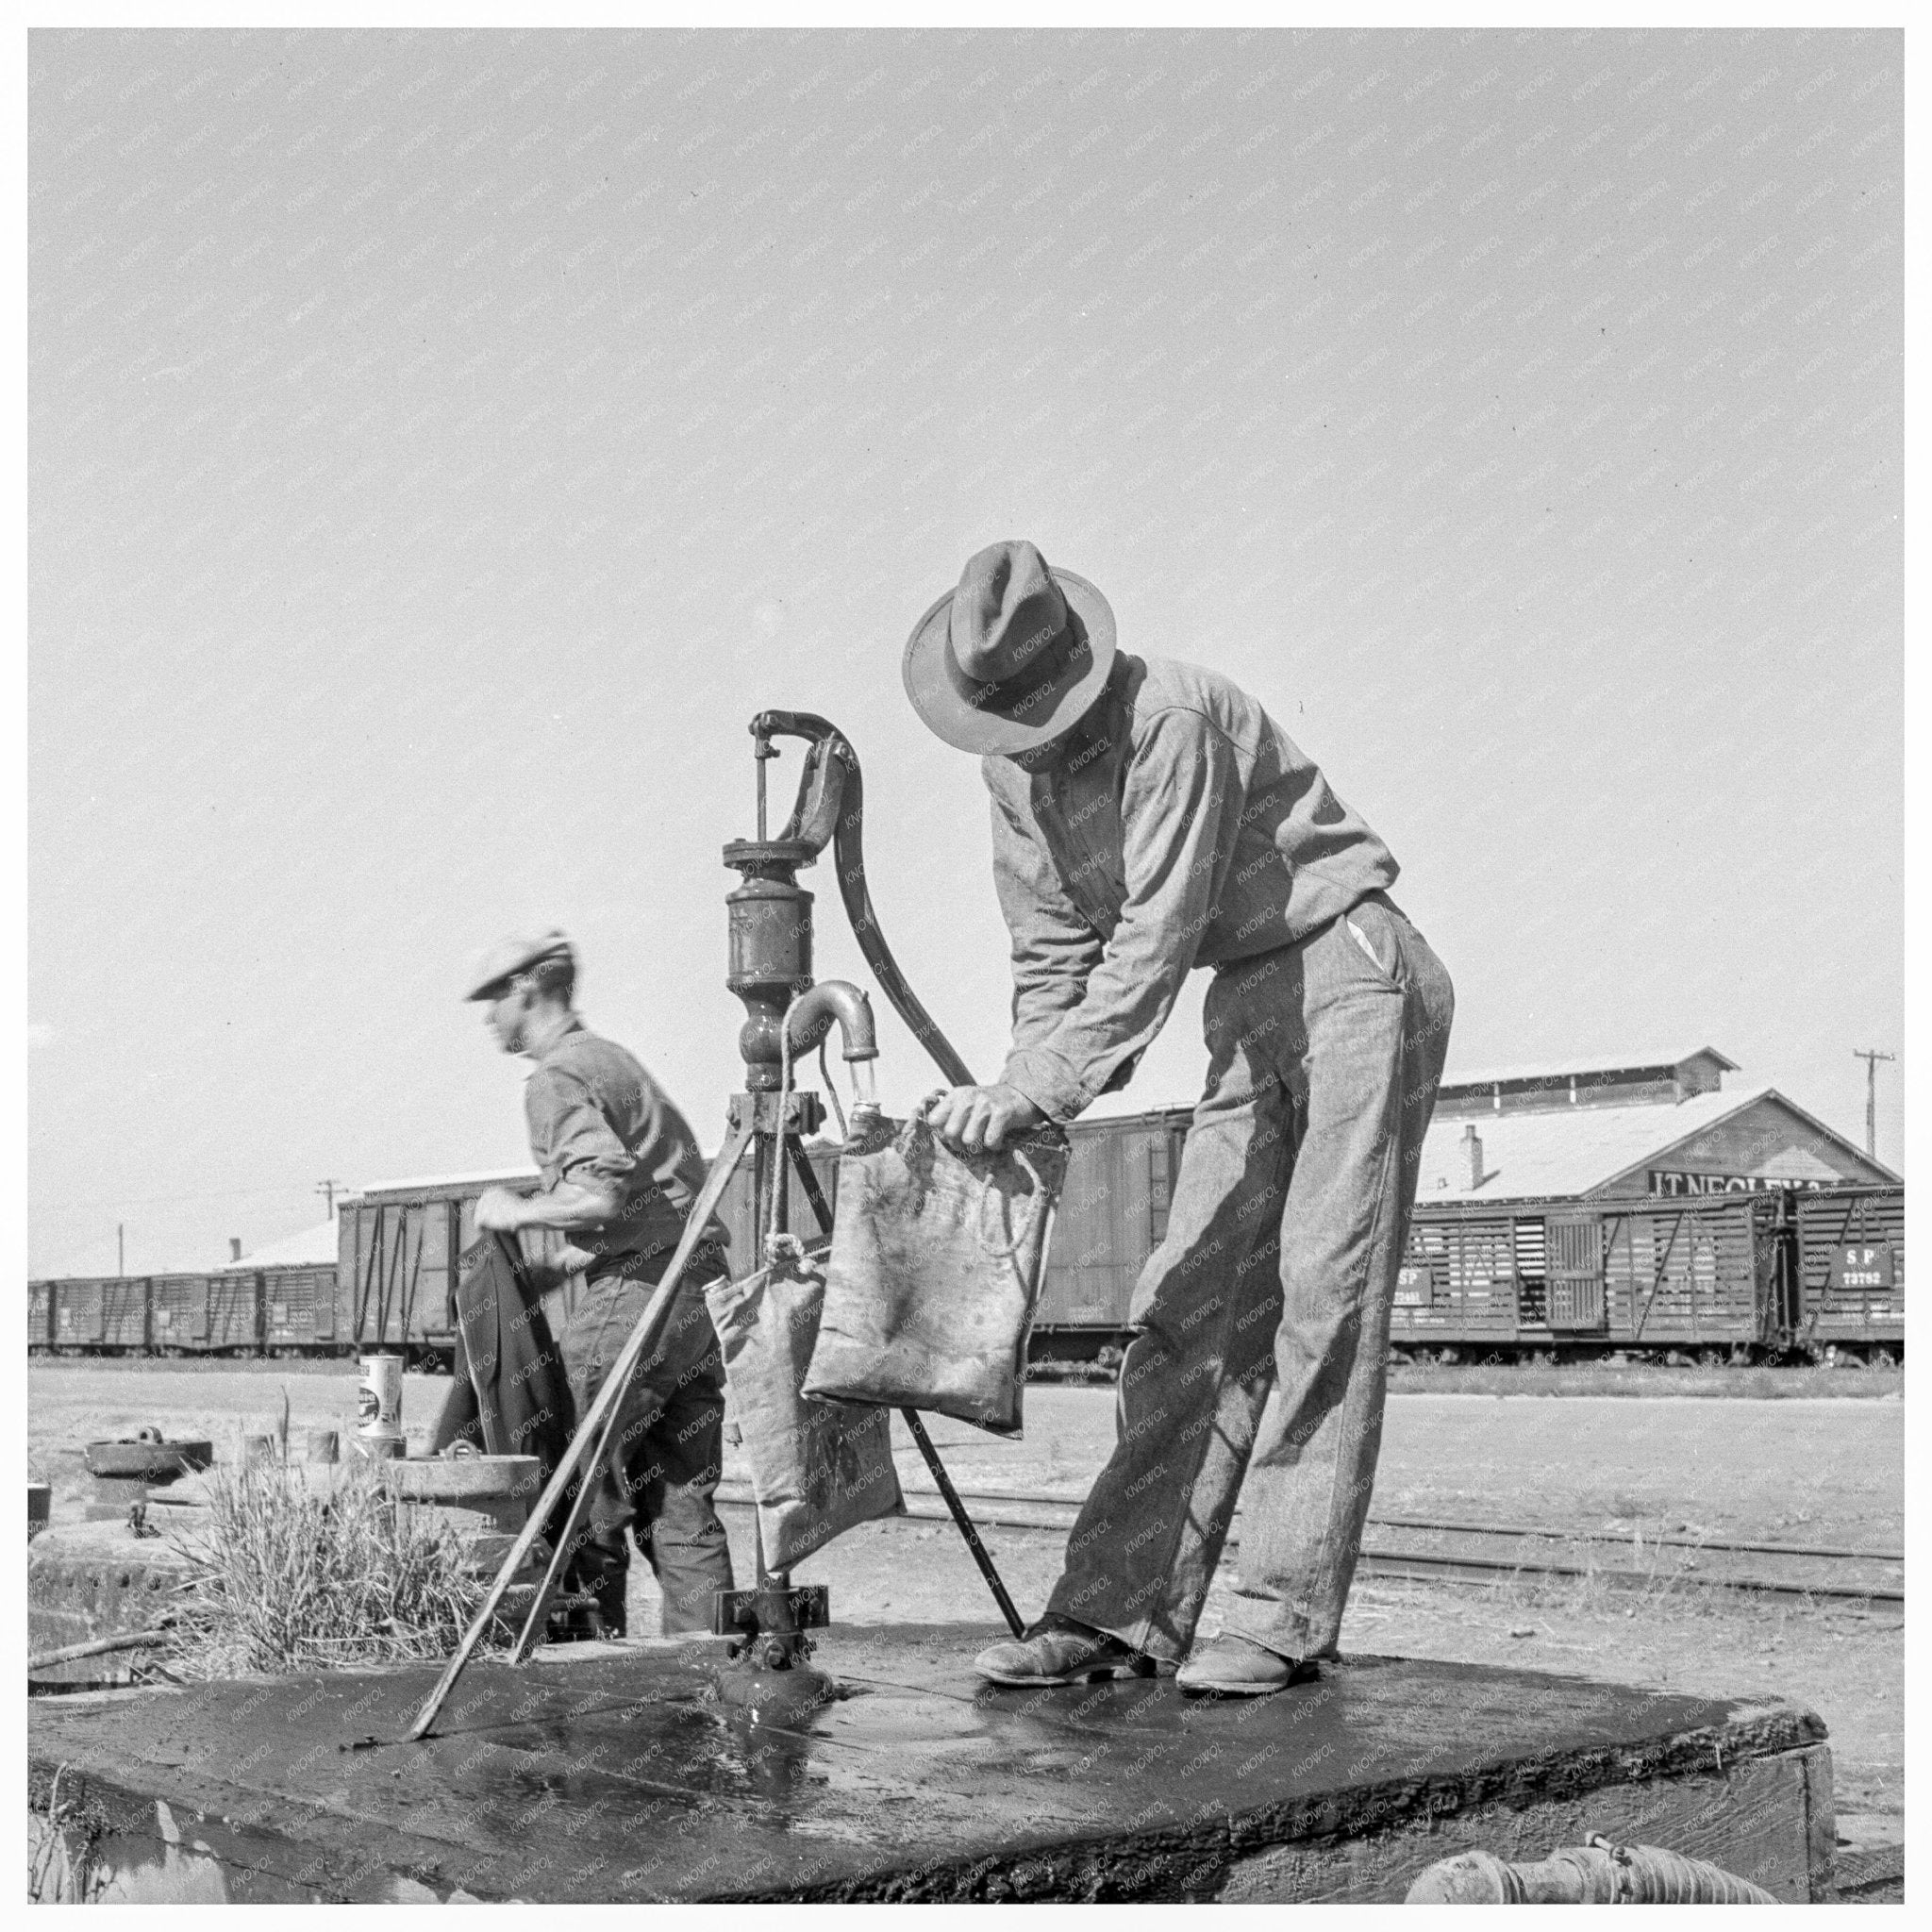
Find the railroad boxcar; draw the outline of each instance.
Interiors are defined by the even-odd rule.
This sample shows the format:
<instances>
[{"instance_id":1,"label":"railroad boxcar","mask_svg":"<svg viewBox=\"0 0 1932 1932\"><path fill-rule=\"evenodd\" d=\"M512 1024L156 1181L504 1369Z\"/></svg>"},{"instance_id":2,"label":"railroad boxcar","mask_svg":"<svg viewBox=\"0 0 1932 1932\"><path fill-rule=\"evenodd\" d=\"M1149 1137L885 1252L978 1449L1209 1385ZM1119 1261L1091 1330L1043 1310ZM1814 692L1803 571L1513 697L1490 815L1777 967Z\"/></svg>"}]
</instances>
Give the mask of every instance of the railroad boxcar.
<instances>
[{"instance_id":1,"label":"railroad boxcar","mask_svg":"<svg viewBox=\"0 0 1932 1932\"><path fill-rule=\"evenodd\" d=\"M1712 1194L1419 1201L1395 1297L1390 1341L1398 1353L1683 1351L1710 1356L1848 1349L1867 1355L1903 1350L1904 1189L1850 1185L1818 1190L1780 1187ZM447 1362L454 1347L453 1299L459 1257L475 1240L475 1202L488 1185L534 1191L539 1177L528 1170L387 1185L342 1202L337 1268L228 1270L214 1274L45 1281L30 1285L28 1346L65 1349L190 1348L245 1354L400 1348L424 1363ZM1068 1172L1033 1326L1036 1357L1088 1357L1125 1338L1133 1291L1145 1260L1163 1238L1191 1115L1172 1109L1074 1124ZM764 1233L752 1224L753 1174L741 1166L720 1204L736 1274L758 1267ZM826 1141L807 1150L825 1196L836 1200L839 1148ZM525 1230L518 1241L532 1259L549 1256L566 1238L550 1230ZM811 1233L815 1222L793 1175L789 1199L793 1232ZM553 1324L565 1322L582 1289L575 1283L545 1298Z\"/></svg>"},{"instance_id":2,"label":"railroad boxcar","mask_svg":"<svg viewBox=\"0 0 1932 1932\"><path fill-rule=\"evenodd\" d=\"M1166 1232L1173 1187L1191 1115L1185 1109L1075 1124L1069 1128L1069 1165L1043 1274L1034 1324L1043 1353L1091 1354L1124 1331L1138 1274Z\"/></svg>"},{"instance_id":3,"label":"railroad boxcar","mask_svg":"<svg viewBox=\"0 0 1932 1932\"><path fill-rule=\"evenodd\" d=\"M150 1332L152 1348L161 1353L202 1352L208 1347L208 1324L209 1276L203 1274L167 1274L150 1278Z\"/></svg>"},{"instance_id":4,"label":"railroad boxcar","mask_svg":"<svg viewBox=\"0 0 1932 1932\"><path fill-rule=\"evenodd\" d=\"M207 1276L207 1319L203 1347L214 1354L258 1354L262 1346L262 1304L260 1276L253 1271L225 1271Z\"/></svg>"},{"instance_id":5,"label":"railroad boxcar","mask_svg":"<svg viewBox=\"0 0 1932 1932\"><path fill-rule=\"evenodd\" d=\"M1414 1215L1391 1310L1391 1340L1394 1348L1517 1347L1527 1328L1540 1335L1548 1334L1547 1280L1544 1269L1545 1218L1536 1203L1446 1207Z\"/></svg>"},{"instance_id":6,"label":"railroad boxcar","mask_svg":"<svg viewBox=\"0 0 1932 1932\"><path fill-rule=\"evenodd\" d=\"M387 1185L343 1200L340 1211L333 1346L341 1353L378 1347L396 1349L427 1365L448 1365L455 1344L455 1296L460 1256L475 1238L475 1205L487 1187L500 1185L518 1192L534 1191L540 1183L535 1174L525 1171L508 1174L445 1177ZM566 1238L558 1231L533 1229L519 1234L520 1248L531 1258L545 1257L564 1245ZM545 1297L554 1319L560 1316L570 1296Z\"/></svg>"},{"instance_id":7,"label":"railroad boxcar","mask_svg":"<svg viewBox=\"0 0 1932 1932\"><path fill-rule=\"evenodd\" d=\"M439 1191L425 1197L373 1195L343 1204L339 1216L341 1252L337 1271L334 1337L354 1348L388 1347L404 1351L444 1351L453 1346L453 1259L461 1245L455 1231L461 1207L448 1192Z\"/></svg>"},{"instance_id":8,"label":"railroad boxcar","mask_svg":"<svg viewBox=\"0 0 1932 1932\"><path fill-rule=\"evenodd\" d=\"M1791 1342L1794 1324L1790 1274L1782 1248L1789 1209L1781 1192L1699 1197L1465 1203L1417 1206L1391 1316L1391 1343L1399 1349L1440 1348L1580 1352L1603 1349L1772 1352Z\"/></svg>"},{"instance_id":9,"label":"railroad boxcar","mask_svg":"<svg viewBox=\"0 0 1932 1932\"><path fill-rule=\"evenodd\" d=\"M120 1277L103 1280L100 1347L121 1353L145 1353L149 1337L149 1283L147 1277Z\"/></svg>"},{"instance_id":10,"label":"railroad boxcar","mask_svg":"<svg viewBox=\"0 0 1932 1932\"><path fill-rule=\"evenodd\" d=\"M1622 1346L1776 1350L1793 1340L1780 1288L1779 1242L1788 1223L1788 1202L1782 1191L1601 1204L1606 1334ZM1591 1292L1580 1257L1574 1278L1580 1293Z\"/></svg>"},{"instance_id":11,"label":"railroad boxcar","mask_svg":"<svg viewBox=\"0 0 1932 1932\"><path fill-rule=\"evenodd\" d=\"M1804 1303L1802 1341L1812 1353L1833 1345L1869 1355L1902 1353L1905 1335L1905 1204L1903 1188L1840 1188L1804 1192L1795 1197L1796 1241Z\"/></svg>"},{"instance_id":12,"label":"railroad boxcar","mask_svg":"<svg viewBox=\"0 0 1932 1932\"><path fill-rule=\"evenodd\" d=\"M498 1185L527 1193L541 1185L536 1174L521 1172L393 1183L343 1200L341 1209L334 1341L344 1351L378 1346L396 1348L424 1360L446 1361L454 1353L454 1291L460 1257L475 1241L475 1206L486 1187ZM735 1174L720 1206L719 1217L727 1231L732 1266L749 1273L762 1245L762 1231L753 1228L752 1173L745 1165ZM561 1231L527 1228L517 1235L520 1250L531 1260L546 1259L568 1242ZM823 1144L808 1148L808 1156L828 1201L836 1197L837 1146ZM582 1292L581 1280L573 1280L544 1297L546 1313L555 1327L568 1319ZM793 1229L810 1230L816 1224L794 1174L789 1192Z\"/></svg>"},{"instance_id":13,"label":"railroad boxcar","mask_svg":"<svg viewBox=\"0 0 1932 1932\"><path fill-rule=\"evenodd\" d=\"M337 1306L337 1269L333 1267L282 1267L259 1270L263 1343L268 1351L320 1352L333 1345L336 1338Z\"/></svg>"},{"instance_id":14,"label":"railroad boxcar","mask_svg":"<svg viewBox=\"0 0 1932 1932\"><path fill-rule=\"evenodd\" d=\"M58 1349L97 1349L101 1344L106 1281L97 1277L66 1278L55 1284L54 1305L53 1345Z\"/></svg>"}]
</instances>

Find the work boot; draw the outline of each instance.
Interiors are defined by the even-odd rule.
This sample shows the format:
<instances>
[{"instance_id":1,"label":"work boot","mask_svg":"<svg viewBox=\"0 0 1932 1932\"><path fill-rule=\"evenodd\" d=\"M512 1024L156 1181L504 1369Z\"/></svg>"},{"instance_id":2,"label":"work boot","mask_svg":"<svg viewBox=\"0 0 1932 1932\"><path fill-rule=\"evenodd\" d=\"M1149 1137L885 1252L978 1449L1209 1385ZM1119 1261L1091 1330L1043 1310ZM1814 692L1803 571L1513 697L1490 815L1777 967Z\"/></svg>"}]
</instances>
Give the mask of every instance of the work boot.
<instances>
[{"instance_id":1,"label":"work boot","mask_svg":"<svg viewBox=\"0 0 1932 1932\"><path fill-rule=\"evenodd\" d=\"M1053 1617L1039 1620L1022 1639L1002 1641L984 1649L974 1660L974 1671L992 1683L1017 1687L1040 1687L1073 1684L1124 1674L1147 1676L1157 1674L1156 1660L1111 1635L1067 1619Z\"/></svg>"},{"instance_id":2,"label":"work boot","mask_svg":"<svg viewBox=\"0 0 1932 1932\"><path fill-rule=\"evenodd\" d=\"M620 1638L625 1634L629 1557L625 1525L623 1522L591 1531L577 1550L566 1577L568 1582L579 1595L589 1595L594 1604L586 1620L598 1637Z\"/></svg>"},{"instance_id":3,"label":"work boot","mask_svg":"<svg viewBox=\"0 0 1932 1932\"><path fill-rule=\"evenodd\" d=\"M612 1577L608 1578L596 1588L594 1614L601 1625L601 1633L605 1638L619 1639L625 1636L627 1622L626 1599L627 1590L627 1573L620 1571Z\"/></svg>"},{"instance_id":4,"label":"work boot","mask_svg":"<svg viewBox=\"0 0 1932 1932\"><path fill-rule=\"evenodd\" d=\"M554 1608L549 1611L546 1629L546 1641L552 1644L599 1641L605 1636L602 1621L595 1607L586 1604L576 1604Z\"/></svg>"},{"instance_id":5,"label":"work boot","mask_svg":"<svg viewBox=\"0 0 1932 1932\"><path fill-rule=\"evenodd\" d=\"M1176 1682L1184 1693L1238 1696L1267 1694L1285 1688L1296 1677L1297 1662L1237 1633L1225 1632L1191 1653L1177 1670Z\"/></svg>"}]
</instances>

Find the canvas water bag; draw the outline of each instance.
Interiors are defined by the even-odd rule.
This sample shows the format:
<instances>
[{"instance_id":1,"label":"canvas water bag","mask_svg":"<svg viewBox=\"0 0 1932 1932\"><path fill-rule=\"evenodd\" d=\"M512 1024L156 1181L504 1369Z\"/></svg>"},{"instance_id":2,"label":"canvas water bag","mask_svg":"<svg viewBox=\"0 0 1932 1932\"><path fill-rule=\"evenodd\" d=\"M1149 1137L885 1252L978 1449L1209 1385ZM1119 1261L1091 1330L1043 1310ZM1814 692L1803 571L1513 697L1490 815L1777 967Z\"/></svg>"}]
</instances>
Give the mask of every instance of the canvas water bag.
<instances>
[{"instance_id":1,"label":"canvas water bag","mask_svg":"<svg viewBox=\"0 0 1932 1932\"><path fill-rule=\"evenodd\" d=\"M1034 1133L995 1153L960 1157L948 1150L924 1120L883 1120L861 1151L841 1156L833 1240L818 1338L805 1386L806 1393L934 1411L1006 1435L1020 1433L1027 1341L1069 1151L1064 1136L1052 1128Z\"/></svg>"},{"instance_id":2,"label":"canvas water bag","mask_svg":"<svg viewBox=\"0 0 1932 1932\"><path fill-rule=\"evenodd\" d=\"M905 1512L891 1453L888 1412L810 1398L800 1391L820 1325L824 1282L823 1253L789 1256L741 1281L712 1281L704 1291L724 1357L737 1424L750 1461L766 1568L785 1571L846 1529L878 1517Z\"/></svg>"}]
</instances>

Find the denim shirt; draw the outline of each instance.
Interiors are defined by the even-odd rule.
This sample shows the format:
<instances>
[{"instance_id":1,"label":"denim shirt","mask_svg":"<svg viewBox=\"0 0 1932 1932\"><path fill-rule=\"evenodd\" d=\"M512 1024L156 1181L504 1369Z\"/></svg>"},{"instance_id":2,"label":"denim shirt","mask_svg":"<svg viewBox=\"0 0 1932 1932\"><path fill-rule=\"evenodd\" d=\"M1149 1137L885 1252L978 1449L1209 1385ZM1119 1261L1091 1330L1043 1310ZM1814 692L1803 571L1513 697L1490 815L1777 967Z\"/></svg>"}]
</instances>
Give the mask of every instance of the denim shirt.
<instances>
[{"instance_id":1,"label":"denim shirt","mask_svg":"<svg viewBox=\"0 0 1932 1932\"><path fill-rule=\"evenodd\" d=\"M571 1241L600 1257L654 1254L675 1247L707 1174L694 1136L682 1115L631 1053L576 1024L546 1046L524 1091L532 1156L550 1190L566 1181L614 1186L623 1203L618 1217L594 1231L575 1231ZM724 1246L724 1232L714 1220L708 1238Z\"/></svg>"},{"instance_id":2,"label":"denim shirt","mask_svg":"<svg viewBox=\"0 0 1932 1932\"><path fill-rule=\"evenodd\" d=\"M1012 1047L1001 1076L1058 1122L1074 1119L1099 1094L1125 1086L1141 1055L1160 1030L1190 970L1253 956L1305 937L1396 878L1399 868L1384 844L1255 700L1218 674L1175 661L1122 655L1084 733L1088 743L1034 774L1004 756L981 759L991 800L995 886L1011 938L1014 989Z\"/></svg>"}]
</instances>

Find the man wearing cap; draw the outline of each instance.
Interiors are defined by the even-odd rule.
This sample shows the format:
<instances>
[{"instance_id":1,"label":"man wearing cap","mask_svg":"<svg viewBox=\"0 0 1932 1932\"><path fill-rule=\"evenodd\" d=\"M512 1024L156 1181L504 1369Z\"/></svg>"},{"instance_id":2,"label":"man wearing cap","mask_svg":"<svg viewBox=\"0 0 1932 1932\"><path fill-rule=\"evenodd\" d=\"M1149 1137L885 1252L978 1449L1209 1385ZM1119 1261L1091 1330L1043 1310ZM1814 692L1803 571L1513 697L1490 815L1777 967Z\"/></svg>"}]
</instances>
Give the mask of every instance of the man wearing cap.
<instances>
[{"instance_id":1,"label":"man wearing cap","mask_svg":"<svg viewBox=\"0 0 1932 1932\"><path fill-rule=\"evenodd\" d=\"M553 1229L569 1238L551 1268L586 1280L558 1344L578 1417L587 1413L652 1295L706 1176L695 1140L683 1116L628 1051L587 1029L574 1008L575 960L568 939L552 931L534 940L505 940L473 967L467 999L487 1003L486 1021L503 1051L536 1061L524 1094L531 1148L545 1188L530 1197L491 1188L476 1202L479 1230ZM728 1549L711 1500L722 1471L724 1392L722 1357L700 1286L724 1272L724 1233L714 1221L685 1271L668 1327L654 1355L640 1363L620 1419L610 1463L594 1474L586 1542L574 1558L577 1584L593 1591L606 1632L625 1633L628 1524L659 1579L664 1633L709 1629L712 1592L734 1585Z\"/></svg>"},{"instance_id":2,"label":"man wearing cap","mask_svg":"<svg viewBox=\"0 0 1932 1932\"><path fill-rule=\"evenodd\" d=\"M1012 939L1012 1047L998 1081L934 1095L925 1115L957 1150L993 1148L1043 1118L1063 1124L1126 1082L1195 966L1212 970L1203 1020L1210 1063L1174 1190L1166 1235L1137 1283L1118 1391L1116 1445L1079 1515L1046 1615L1021 1640L992 1644L974 1664L992 1682L1035 1686L1175 1663L1184 1690L1238 1696L1281 1690L1306 1661L1333 1655L1373 1486L1385 1397L1390 1309L1454 1006L1447 974L1387 893L1398 868L1384 844L1257 701L1211 670L1117 651L1113 615L1099 591L1020 541L982 550L914 629L903 661L907 691L924 723L950 745L979 754L991 805L995 889ZM1246 1474L1240 1579L1221 1637L1196 1647L1193 1638Z\"/></svg>"}]
</instances>

